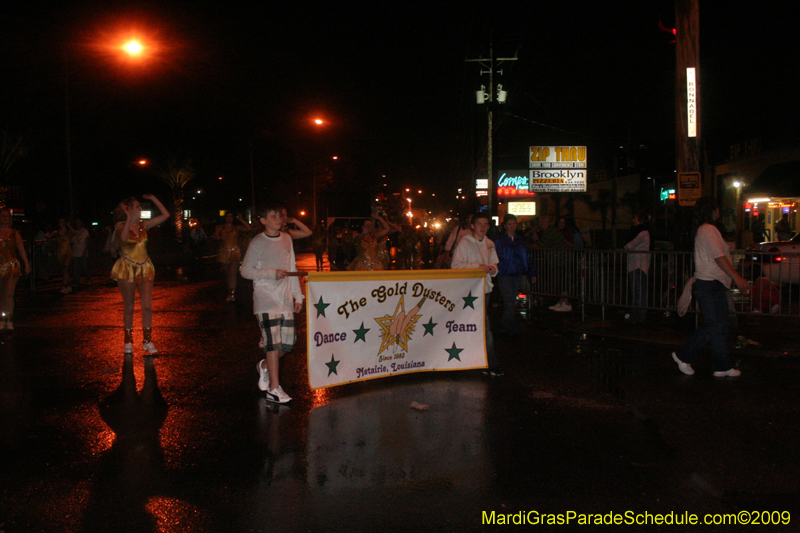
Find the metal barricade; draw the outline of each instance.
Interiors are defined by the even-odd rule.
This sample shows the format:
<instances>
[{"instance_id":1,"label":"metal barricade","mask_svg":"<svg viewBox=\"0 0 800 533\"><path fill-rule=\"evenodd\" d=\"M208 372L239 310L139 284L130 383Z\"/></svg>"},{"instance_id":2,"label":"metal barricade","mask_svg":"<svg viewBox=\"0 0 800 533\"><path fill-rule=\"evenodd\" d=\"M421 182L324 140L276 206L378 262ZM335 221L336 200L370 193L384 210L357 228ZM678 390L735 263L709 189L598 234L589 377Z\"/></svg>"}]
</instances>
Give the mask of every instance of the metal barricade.
<instances>
[{"instance_id":1,"label":"metal barricade","mask_svg":"<svg viewBox=\"0 0 800 533\"><path fill-rule=\"evenodd\" d=\"M604 319L606 307L637 308L665 312L677 312L678 302L688 281L695 274L693 252L658 251L642 252L580 250L546 250L532 249L530 256L539 273L536 284L523 286L523 290L529 294L528 302L538 297L568 298L581 307L583 319L588 305L599 306ZM733 266L752 285L750 294L741 293L734 284L731 291L731 309L740 314L762 313L785 316L800 316L798 292L800 285L800 254L784 254L738 251L733 253ZM649 258L649 267L646 274L628 272L628 260L633 253L645 255Z\"/></svg>"},{"instance_id":2,"label":"metal barricade","mask_svg":"<svg viewBox=\"0 0 800 533\"><path fill-rule=\"evenodd\" d=\"M62 266L59 262L56 255L57 241L24 241L25 248L31 268L31 273L29 277L30 289L35 292L37 281L42 281L54 277L62 277Z\"/></svg>"}]
</instances>

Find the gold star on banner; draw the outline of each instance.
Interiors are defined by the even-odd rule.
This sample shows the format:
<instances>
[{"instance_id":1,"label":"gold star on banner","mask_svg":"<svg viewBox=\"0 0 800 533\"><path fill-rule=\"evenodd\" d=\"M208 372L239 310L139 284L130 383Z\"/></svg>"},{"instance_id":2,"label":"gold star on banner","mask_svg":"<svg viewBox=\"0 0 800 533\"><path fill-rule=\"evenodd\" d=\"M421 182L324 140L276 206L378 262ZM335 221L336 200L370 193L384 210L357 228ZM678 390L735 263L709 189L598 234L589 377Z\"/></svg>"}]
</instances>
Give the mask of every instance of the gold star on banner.
<instances>
[{"instance_id":1,"label":"gold star on banner","mask_svg":"<svg viewBox=\"0 0 800 533\"><path fill-rule=\"evenodd\" d=\"M389 347L395 344L405 351L408 352L408 342L415 328L416 322L420 319L420 315L416 314L409 316L406 315L404 307L404 297L401 296L393 315L377 318L375 318L382 330L380 334L382 341L378 354L379 355ZM418 311L422 304L421 302L416 309Z\"/></svg>"}]
</instances>

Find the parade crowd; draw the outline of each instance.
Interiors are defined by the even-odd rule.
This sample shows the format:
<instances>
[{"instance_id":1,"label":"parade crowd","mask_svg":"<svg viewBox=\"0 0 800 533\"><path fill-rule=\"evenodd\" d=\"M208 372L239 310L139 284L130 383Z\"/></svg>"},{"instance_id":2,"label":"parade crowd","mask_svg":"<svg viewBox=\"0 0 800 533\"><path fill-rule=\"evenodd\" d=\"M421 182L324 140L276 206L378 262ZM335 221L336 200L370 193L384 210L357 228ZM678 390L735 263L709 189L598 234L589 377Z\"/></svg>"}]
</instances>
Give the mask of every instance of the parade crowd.
<instances>
[{"instance_id":1,"label":"parade crowd","mask_svg":"<svg viewBox=\"0 0 800 533\"><path fill-rule=\"evenodd\" d=\"M221 267L227 302L234 302L239 276L253 281L253 309L261 331L260 347L265 358L257 364L258 386L272 403L285 403L292 400L280 386L280 358L292 350L296 341L295 317L304 307L296 265L294 241L301 240L314 252L316 271L324 271L326 254L329 270L366 271L427 268L480 269L486 274L486 305L496 284L502 301L503 313L499 332L504 335L517 335L516 300L523 283L535 284L539 276L529 249L561 250L588 246L588 235L578 230L571 218L540 215L535 224L521 225L515 216L507 213L497 228L486 211L479 211L439 229L409 222L397 224L376 213L360 220L360 229L349 219L338 220L328 227L321 223L313 230L296 218L289 217L283 204L271 203L258 210L252 224L236 213L228 213L209 235L197 221L191 219L187 253L197 268L211 258ZM695 259L696 271L686 289L701 305L705 320L687 344L671 355L683 374L694 374L690 362L703 345L711 344L716 377L738 377L741 373L730 365L727 351L728 291L733 282L745 294L750 286L733 268L729 249L714 223L720 216L713 198L699 200L694 210ZM114 225L108 229L103 250L111 260L110 279L118 286L123 303L123 351L127 358L134 352L134 311L137 291L141 307L142 349L149 357L158 353L152 333L152 302L155 267L148 252L148 233L171 217L164 205L151 194L141 197L156 207L159 213L143 221L141 203L133 197L122 200L114 211ZM62 279L61 294L70 294L85 277L87 286L92 283L89 267L90 234L79 218L71 222L61 217L53 229L38 232L35 245L53 241ZM0 211L0 252L4 258L0 270L0 329L13 330L14 290L21 275L32 272L21 234L12 227L11 213L4 209ZM630 242L625 245L628 278L635 304L627 317L632 325L646 319L645 299L649 259L650 239L647 214L635 212ZM505 374L495 352L488 311L486 321L487 375L500 376ZM550 309L559 313L572 311L566 290Z\"/></svg>"}]
</instances>

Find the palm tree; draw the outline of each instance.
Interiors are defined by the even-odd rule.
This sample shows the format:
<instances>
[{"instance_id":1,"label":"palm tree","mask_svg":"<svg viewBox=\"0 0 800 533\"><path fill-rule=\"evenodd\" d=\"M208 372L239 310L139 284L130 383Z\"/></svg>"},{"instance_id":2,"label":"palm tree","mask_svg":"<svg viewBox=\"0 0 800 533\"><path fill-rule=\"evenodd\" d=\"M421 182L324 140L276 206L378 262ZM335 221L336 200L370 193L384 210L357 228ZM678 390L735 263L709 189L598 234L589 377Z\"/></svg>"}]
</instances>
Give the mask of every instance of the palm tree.
<instances>
[{"instance_id":1,"label":"palm tree","mask_svg":"<svg viewBox=\"0 0 800 533\"><path fill-rule=\"evenodd\" d=\"M183 201L183 189L185 185L195 177L195 171L189 159L180 159L176 157L170 157L167 161L167 166L166 171L162 171L162 177L172 190L174 203L174 215L176 238L180 243L182 239L183 215L182 207Z\"/></svg>"}]
</instances>

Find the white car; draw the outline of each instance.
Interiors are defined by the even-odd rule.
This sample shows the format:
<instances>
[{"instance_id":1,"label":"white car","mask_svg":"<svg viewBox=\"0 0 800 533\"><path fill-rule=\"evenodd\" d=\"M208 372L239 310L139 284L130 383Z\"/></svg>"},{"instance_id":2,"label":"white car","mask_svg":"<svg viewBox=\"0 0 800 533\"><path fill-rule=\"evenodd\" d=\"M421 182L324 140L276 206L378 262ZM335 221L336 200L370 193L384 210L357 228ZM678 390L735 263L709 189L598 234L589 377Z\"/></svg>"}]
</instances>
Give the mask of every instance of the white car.
<instances>
[{"instance_id":1,"label":"white car","mask_svg":"<svg viewBox=\"0 0 800 533\"><path fill-rule=\"evenodd\" d=\"M753 265L760 265L762 274L773 282L795 284L800 284L800 232L791 239L787 241L765 242L749 246L746 251L755 253L747 254L747 258Z\"/></svg>"}]
</instances>

